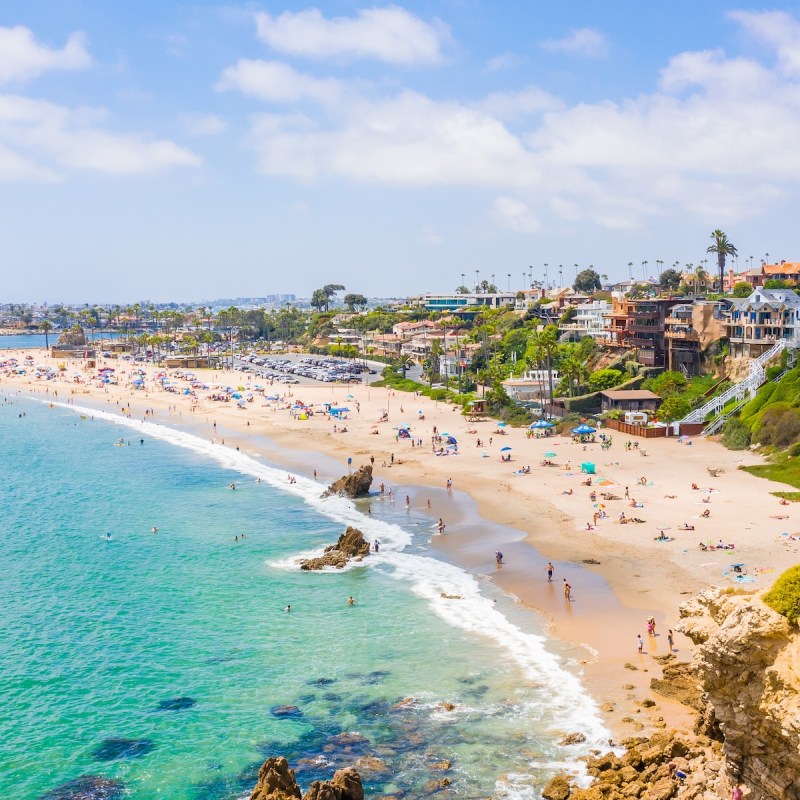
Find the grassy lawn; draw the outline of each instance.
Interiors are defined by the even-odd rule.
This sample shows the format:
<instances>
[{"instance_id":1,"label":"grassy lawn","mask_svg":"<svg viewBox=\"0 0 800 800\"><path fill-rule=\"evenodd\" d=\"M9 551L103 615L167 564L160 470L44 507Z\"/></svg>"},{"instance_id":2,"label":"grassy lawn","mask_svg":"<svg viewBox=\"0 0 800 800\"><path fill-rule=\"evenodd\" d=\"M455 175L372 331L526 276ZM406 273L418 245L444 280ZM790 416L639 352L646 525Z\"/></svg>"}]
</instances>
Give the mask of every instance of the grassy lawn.
<instances>
[{"instance_id":1,"label":"grassy lawn","mask_svg":"<svg viewBox=\"0 0 800 800\"><path fill-rule=\"evenodd\" d=\"M772 463L754 466L739 467L751 474L778 482L784 483L800 490L800 459L789 457L786 452L774 454ZM799 493L790 492L786 494L787 499L794 500L799 499L794 496ZM775 493L783 497L785 493Z\"/></svg>"}]
</instances>

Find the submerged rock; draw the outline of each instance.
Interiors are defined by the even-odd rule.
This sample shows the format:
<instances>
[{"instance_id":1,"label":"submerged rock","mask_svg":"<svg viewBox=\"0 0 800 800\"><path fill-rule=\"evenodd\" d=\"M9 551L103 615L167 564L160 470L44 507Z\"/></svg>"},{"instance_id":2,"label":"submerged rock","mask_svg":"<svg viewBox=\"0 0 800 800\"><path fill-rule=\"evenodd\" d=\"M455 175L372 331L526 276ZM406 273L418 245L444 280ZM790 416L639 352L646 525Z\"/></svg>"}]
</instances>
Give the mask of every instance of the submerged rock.
<instances>
[{"instance_id":1,"label":"submerged rock","mask_svg":"<svg viewBox=\"0 0 800 800\"><path fill-rule=\"evenodd\" d=\"M322 498L336 495L342 495L351 498L356 498L368 495L373 478L371 465L364 465L352 473L345 475L330 485L328 489L322 494Z\"/></svg>"},{"instance_id":2,"label":"submerged rock","mask_svg":"<svg viewBox=\"0 0 800 800\"><path fill-rule=\"evenodd\" d=\"M562 746L566 746L578 744L582 743L586 741L586 737L583 733L579 732L574 732L567 735L560 740L559 744Z\"/></svg>"},{"instance_id":3,"label":"submerged rock","mask_svg":"<svg viewBox=\"0 0 800 800\"><path fill-rule=\"evenodd\" d=\"M93 758L98 761L109 761L123 759L137 758L146 755L152 750L154 746L152 741L148 739L139 739L109 738L102 741L92 752Z\"/></svg>"},{"instance_id":4,"label":"submerged rock","mask_svg":"<svg viewBox=\"0 0 800 800\"><path fill-rule=\"evenodd\" d=\"M40 796L39 800L116 800L123 797L125 790L125 785L120 781L100 776L88 775L83 775L57 787Z\"/></svg>"},{"instance_id":5,"label":"submerged rock","mask_svg":"<svg viewBox=\"0 0 800 800\"><path fill-rule=\"evenodd\" d=\"M270 709L270 713L275 717L280 718L294 718L302 716L302 711L297 706L291 705L277 705L279 706L274 706Z\"/></svg>"},{"instance_id":6,"label":"submerged rock","mask_svg":"<svg viewBox=\"0 0 800 800\"><path fill-rule=\"evenodd\" d=\"M301 561L300 565L302 570L318 570L327 567L343 568L351 559L361 561L370 551L370 544L364 538L362 532L355 528L349 526L339 538L336 544L326 547L323 556Z\"/></svg>"},{"instance_id":7,"label":"submerged rock","mask_svg":"<svg viewBox=\"0 0 800 800\"><path fill-rule=\"evenodd\" d=\"M197 702L194 698L187 696L180 696L161 701L158 706L157 710L162 711L175 711L184 710L195 706Z\"/></svg>"}]
</instances>

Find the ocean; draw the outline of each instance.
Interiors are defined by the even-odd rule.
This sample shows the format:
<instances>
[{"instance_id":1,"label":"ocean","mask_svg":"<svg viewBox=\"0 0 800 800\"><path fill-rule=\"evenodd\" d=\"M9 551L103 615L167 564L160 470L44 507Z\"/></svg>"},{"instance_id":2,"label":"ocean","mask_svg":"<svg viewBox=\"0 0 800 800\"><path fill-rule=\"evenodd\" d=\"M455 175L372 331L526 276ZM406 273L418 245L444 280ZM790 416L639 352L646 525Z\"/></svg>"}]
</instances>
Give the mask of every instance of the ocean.
<instances>
[{"instance_id":1,"label":"ocean","mask_svg":"<svg viewBox=\"0 0 800 800\"><path fill-rule=\"evenodd\" d=\"M579 768L576 758L608 737L596 705L550 643L537 616L523 611L489 582L442 560L429 546L434 520L386 500L373 502L371 517L343 498L320 499L322 485L302 475L291 485L284 469L180 431L94 411L13 398L0 404L0 716L0 796L21 800L124 797L133 800L227 800L250 795L260 765L269 755L286 755L304 788L348 763L359 767L369 796L423 797L450 781L447 791L462 798L503 797L533 800L554 772ZM381 539L381 552L343 571L312 573L299 570L295 560L334 542L347 525L359 526L368 540ZM575 730L587 735L583 747L561 747L557 740Z\"/></svg>"},{"instance_id":2,"label":"ocean","mask_svg":"<svg viewBox=\"0 0 800 800\"><path fill-rule=\"evenodd\" d=\"M50 333L46 338L45 334L24 334L6 335L0 336L0 350L20 349L43 348L46 346L46 340L51 345L55 344L58 339L58 332ZM87 331L87 337L92 344L98 342L102 339L114 339L121 338L120 334L116 332L98 331Z\"/></svg>"}]
</instances>

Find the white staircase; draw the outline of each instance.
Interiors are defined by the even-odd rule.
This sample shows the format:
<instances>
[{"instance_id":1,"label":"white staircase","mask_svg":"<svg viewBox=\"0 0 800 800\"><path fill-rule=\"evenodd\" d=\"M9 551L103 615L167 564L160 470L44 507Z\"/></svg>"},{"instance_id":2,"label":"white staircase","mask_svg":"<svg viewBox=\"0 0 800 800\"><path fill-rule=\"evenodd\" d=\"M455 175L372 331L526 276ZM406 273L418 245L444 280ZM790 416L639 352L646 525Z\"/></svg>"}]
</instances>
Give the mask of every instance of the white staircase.
<instances>
[{"instance_id":1,"label":"white staircase","mask_svg":"<svg viewBox=\"0 0 800 800\"><path fill-rule=\"evenodd\" d=\"M766 365L783 351L789 344L786 339L778 339L772 347L750 362L748 376L740 382L730 387L723 393L711 399L702 406L694 409L680 422L685 423L693 423L704 422L711 413L717 418L725 406L733 399L737 400L736 407L740 406L745 401L753 397L766 380ZM709 425L709 429L718 421L715 419ZM712 432L707 429L703 432Z\"/></svg>"}]
</instances>

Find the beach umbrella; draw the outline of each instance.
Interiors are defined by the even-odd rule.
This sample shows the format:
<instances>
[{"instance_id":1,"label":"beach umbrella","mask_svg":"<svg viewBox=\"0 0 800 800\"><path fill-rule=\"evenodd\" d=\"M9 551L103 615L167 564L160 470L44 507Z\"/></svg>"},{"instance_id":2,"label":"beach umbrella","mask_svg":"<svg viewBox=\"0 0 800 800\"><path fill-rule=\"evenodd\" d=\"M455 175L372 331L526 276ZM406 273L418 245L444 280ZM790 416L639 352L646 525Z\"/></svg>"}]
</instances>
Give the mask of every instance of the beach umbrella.
<instances>
[{"instance_id":1,"label":"beach umbrella","mask_svg":"<svg viewBox=\"0 0 800 800\"><path fill-rule=\"evenodd\" d=\"M572 433L580 435L594 433L595 429L584 423L573 429L572 428Z\"/></svg>"},{"instance_id":2,"label":"beach umbrella","mask_svg":"<svg viewBox=\"0 0 800 800\"><path fill-rule=\"evenodd\" d=\"M239 400L242 399L242 395L240 393L236 392L235 391L232 395L232 398Z\"/></svg>"},{"instance_id":3,"label":"beach umbrella","mask_svg":"<svg viewBox=\"0 0 800 800\"><path fill-rule=\"evenodd\" d=\"M513 449L509 446L507 446L502 448L501 448L500 452L505 452L510 451Z\"/></svg>"},{"instance_id":4,"label":"beach umbrella","mask_svg":"<svg viewBox=\"0 0 800 800\"><path fill-rule=\"evenodd\" d=\"M497 423L498 427L506 427L508 423L504 422L499 422Z\"/></svg>"},{"instance_id":5,"label":"beach umbrella","mask_svg":"<svg viewBox=\"0 0 800 800\"><path fill-rule=\"evenodd\" d=\"M533 423L528 427L531 429L543 429L550 428L554 427L554 424L546 420L540 419Z\"/></svg>"},{"instance_id":6,"label":"beach umbrella","mask_svg":"<svg viewBox=\"0 0 800 800\"><path fill-rule=\"evenodd\" d=\"M447 440L448 444L452 445L456 445L457 441L455 437L451 436L448 435Z\"/></svg>"},{"instance_id":7,"label":"beach umbrella","mask_svg":"<svg viewBox=\"0 0 800 800\"><path fill-rule=\"evenodd\" d=\"M556 457L556 453L554 452L545 452L543 457L550 458Z\"/></svg>"},{"instance_id":8,"label":"beach umbrella","mask_svg":"<svg viewBox=\"0 0 800 800\"><path fill-rule=\"evenodd\" d=\"M447 432L441 432L439 435L442 437L447 437L451 435Z\"/></svg>"}]
</instances>

